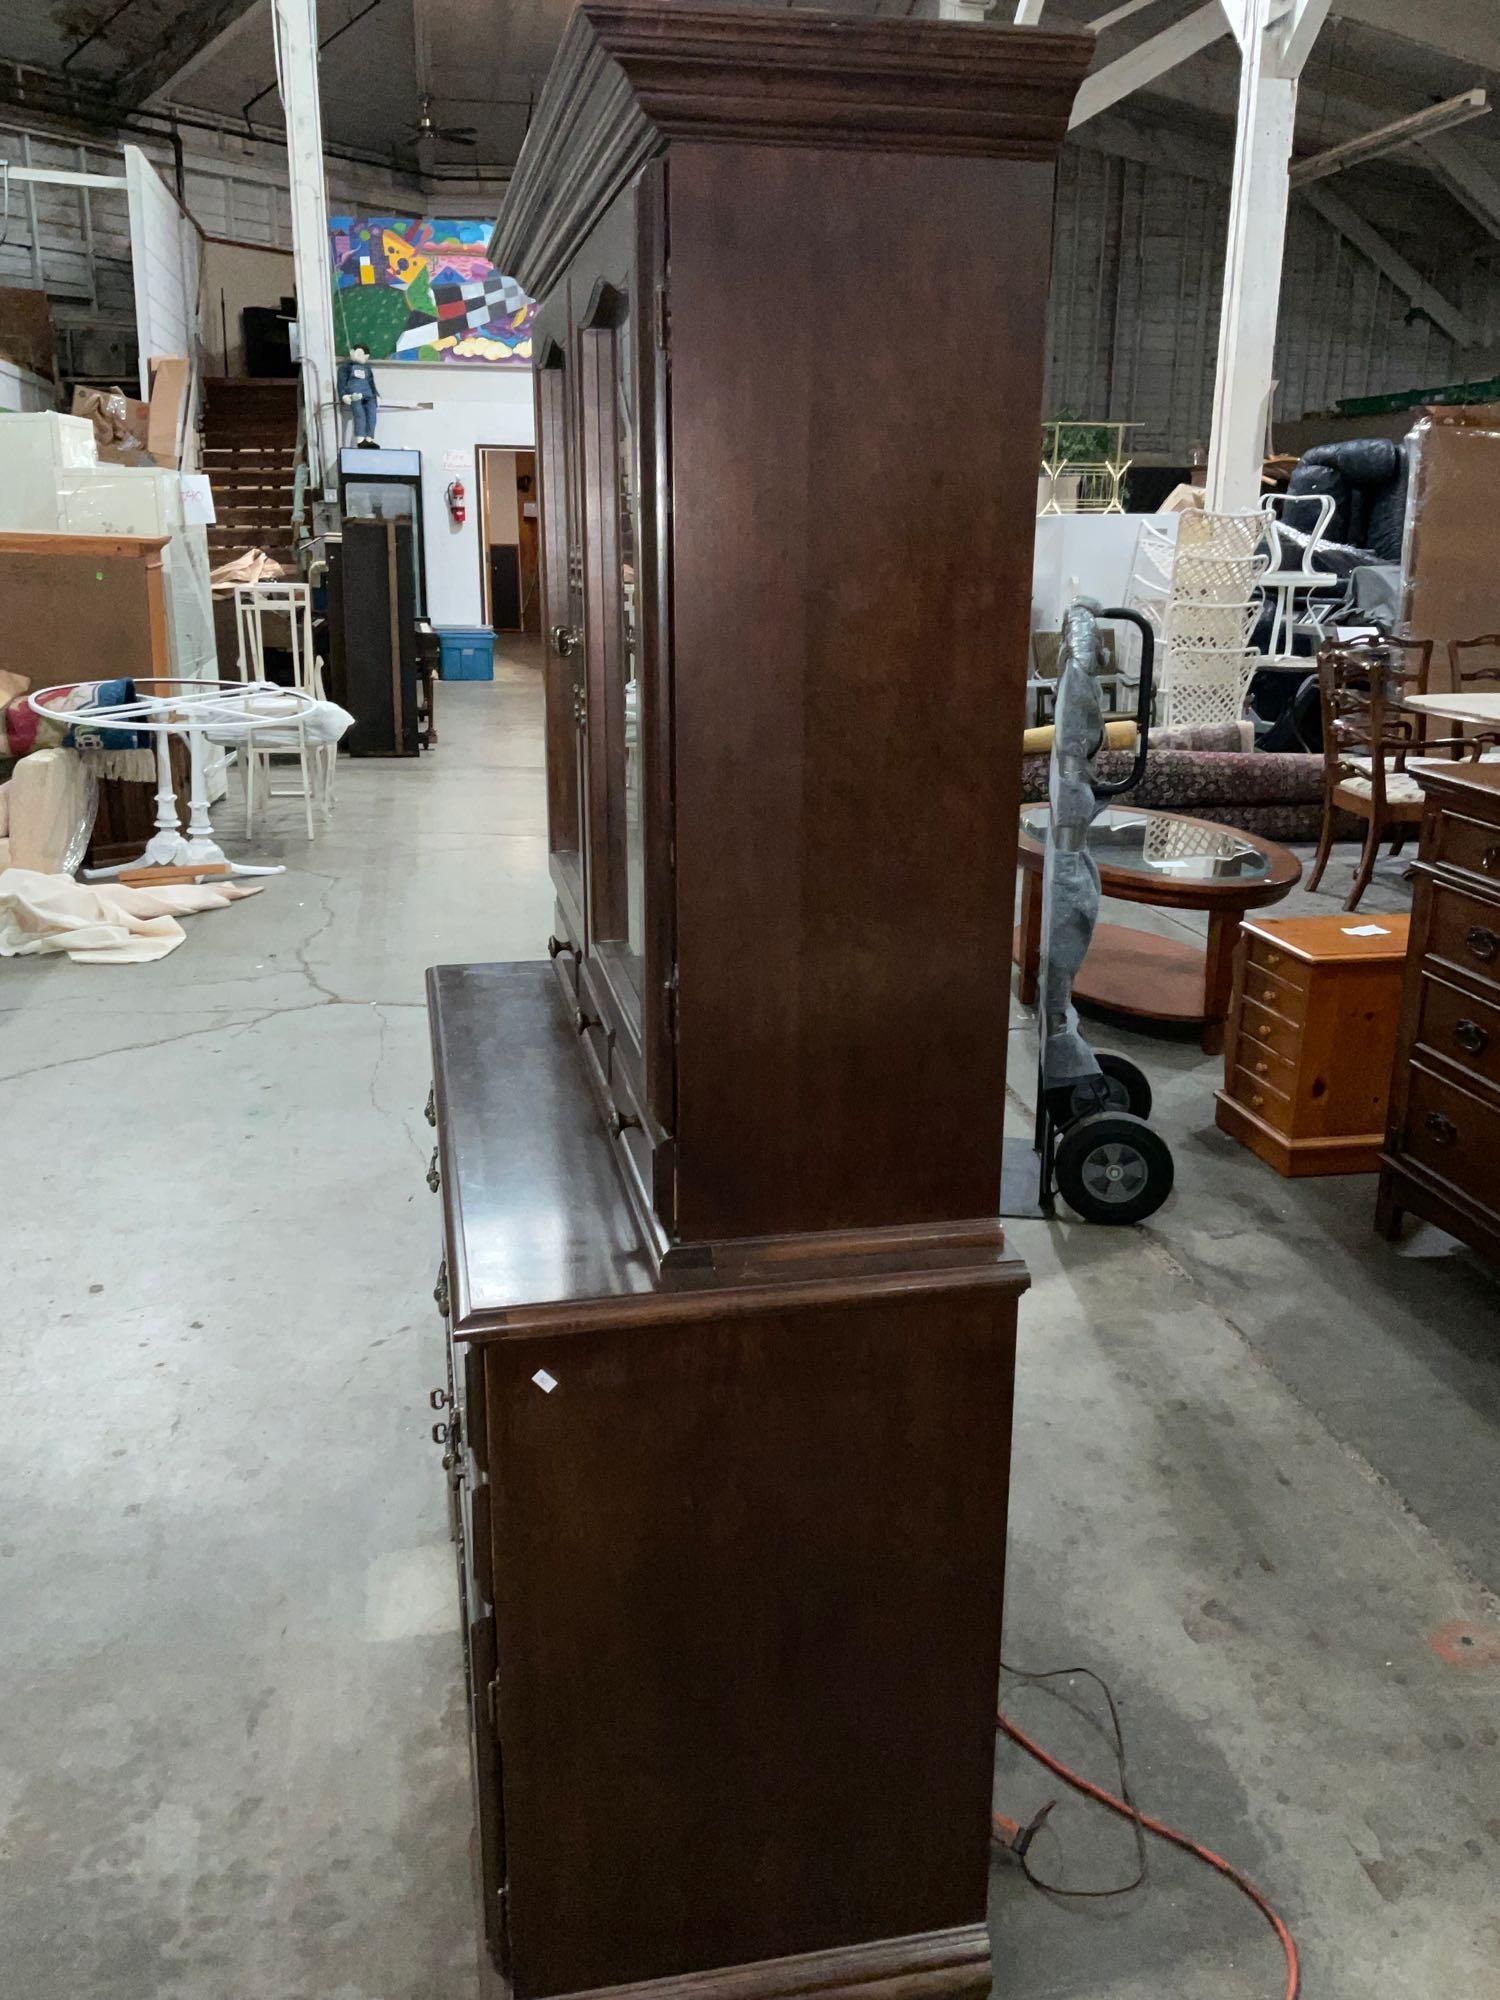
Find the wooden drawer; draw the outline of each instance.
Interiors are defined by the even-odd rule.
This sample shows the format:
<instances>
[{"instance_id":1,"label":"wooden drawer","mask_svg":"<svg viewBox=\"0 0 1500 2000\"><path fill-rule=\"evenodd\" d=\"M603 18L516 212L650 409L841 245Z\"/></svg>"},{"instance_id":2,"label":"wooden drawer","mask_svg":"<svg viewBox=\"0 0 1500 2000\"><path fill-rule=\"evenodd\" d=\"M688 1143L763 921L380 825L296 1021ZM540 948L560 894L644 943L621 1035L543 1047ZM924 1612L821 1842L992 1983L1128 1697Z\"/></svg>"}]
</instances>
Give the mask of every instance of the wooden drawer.
<instances>
[{"instance_id":1,"label":"wooden drawer","mask_svg":"<svg viewBox=\"0 0 1500 2000\"><path fill-rule=\"evenodd\" d=\"M1414 1061L1411 1065L1406 1121L1399 1150L1432 1173L1460 1190L1471 1203L1493 1212L1500 1208L1500 1105L1445 1081Z\"/></svg>"},{"instance_id":2,"label":"wooden drawer","mask_svg":"<svg viewBox=\"0 0 1500 2000\"><path fill-rule=\"evenodd\" d=\"M1291 1131L1293 1106L1291 1098L1264 1076L1237 1065L1230 1072L1226 1080L1226 1093L1268 1124L1287 1132Z\"/></svg>"},{"instance_id":3,"label":"wooden drawer","mask_svg":"<svg viewBox=\"0 0 1500 2000\"><path fill-rule=\"evenodd\" d=\"M1301 1023L1257 1002L1247 992L1242 1007L1240 1034L1239 1058L1242 1063L1249 1060L1248 1052L1250 1045L1262 1045L1291 1064L1295 1064L1299 1053L1301 1037Z\"/></svg>"},{"instance_id":4,"label":"wooden drawer","mask_svg":"<svg viewBox=\"0 0 1500 2000\"><path fill-rule=\"evenodd\" d=\"M1431 858L1436 863L1492 879L1500 892L1500 827L1444 810L1439 817Z\"/></svg>"},{"instance_id":5,"label":"wooden drawer","mask_svg":"<svg viewBox=\"0 0 1500 2000\"><path fill-rule=\"evenodd\" d=\"M1500 1085L1500 1007L1460 991L1446 981L1423 972L1418 1027L1418 1045L1495 1084Z\"/></svg>"},{"instance_id":6,"label":"wooden drawer","mask_svg":"<svg viewBox=\"0 0 1500 2000\"><path fill-rule=\"evenodd\" d=\"M1500 992L1500 904L1436 882L1433 887L1427 944L1428 953L1472 975L1494 983Z\"/></svg>"},{"instance_id":7,"label":"wooden drawer","mask_svg":"<svg viewBox=\"0 0 1500 2000\"><path fill-rule=\"evenodd\" d=\"M1281 945L1253 932L1246 932L1246 991L1270 978L1282 988L1304 994L1310 985L1311 971L1307 963L1299 959ZM1296 1010L1300 1017L1300 1005Z\"/></svg>"},{"instance_id":8,"label":"wooden drawer","mask_svg":"<svg viewBox=\"0 0 1500 2000\"><path fill-rule=\"evenodd\" d=\"M1235 1067L1242 1068L1258 1082L1269 1082L1272 1088L1288 1098L1294 1098L1298 1087L1299 1072L1296 1066L1284 1056L1275 1052L1265 1040L1250 1041L1243 1033L1239 1043L1226 1053L1226 1074Z\"/></svg>"},{"instance_id":9,"label":"wooden drawer","mask_svg":"<svg viewBox=\"0 0 1500 2000\"><path fill-rule=\"evenodd\" d=\"M1245 965L1243 988L1245 998L1273 1011L1292 1023L1300 1025L1306 1014L1307 996L1305 982L1295 983L1285 975L1285 967L1279 972L1268 971L1251 957Z\"/></svg>"}]
</instances>

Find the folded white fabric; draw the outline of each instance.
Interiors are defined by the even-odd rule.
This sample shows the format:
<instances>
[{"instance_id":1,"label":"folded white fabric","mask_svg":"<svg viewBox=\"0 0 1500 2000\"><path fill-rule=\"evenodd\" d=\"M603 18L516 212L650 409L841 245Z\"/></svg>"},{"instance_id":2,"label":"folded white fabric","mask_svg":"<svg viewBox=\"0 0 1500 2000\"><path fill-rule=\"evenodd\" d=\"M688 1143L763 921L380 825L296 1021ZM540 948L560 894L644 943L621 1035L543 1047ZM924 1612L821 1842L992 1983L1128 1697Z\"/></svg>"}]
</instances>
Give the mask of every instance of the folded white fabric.
<instances>
[{"instance_id":1,"label":"folded white fabric","mask_svg":"<svg viewBox=\"0 0 1500 2000\"><path fill-rule=\"evenodd\" d=\"M241 886L228 881L135 888L108 881L90 884L77 882L65 874L49 875L17 867L0 870L0 957L63 952L78 963L144 963L165 957L185 939L178 916L214 909L259 892L260 886Z\"/></svg>"},{"instance_id":2,"label":"folded white fabric","mask_svg":"<svg viewBox=\"0 0 1500 2000\"><path fill-rule=\"evenodd\" d=\"M308 707L293 698L258 694L245 708L243 720L216 722L204 728L205 739L216 745L234 747L252 737L263 745L286 740L295 744L297 736L296 724L300 717L308 747L321 747L339 742L355 721L350 713L331 701L318 701Z\"/></svg>"}]
</instances>

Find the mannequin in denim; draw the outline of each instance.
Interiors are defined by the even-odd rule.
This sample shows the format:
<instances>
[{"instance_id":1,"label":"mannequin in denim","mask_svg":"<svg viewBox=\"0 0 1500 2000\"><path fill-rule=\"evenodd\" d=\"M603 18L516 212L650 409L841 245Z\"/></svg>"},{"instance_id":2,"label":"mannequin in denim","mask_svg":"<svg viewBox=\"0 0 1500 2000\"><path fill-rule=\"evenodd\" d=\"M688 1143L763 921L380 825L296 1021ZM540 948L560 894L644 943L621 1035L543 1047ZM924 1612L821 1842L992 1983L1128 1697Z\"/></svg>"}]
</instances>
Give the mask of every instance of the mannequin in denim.
<instances>
[{"instance_id":1,"label":"mannequin in denim","mask_svg":"<svg viewBox=\"0 0 1500 2000\"><path fill-rule=\"evenodd\" d=\"M337 378L337 390L342 404L351 409L354 439L359 445L374 448L378 393L373 369L370 364L368 350L359 344L351 348L350 358L340 363Z\"/></svg>"}]
</instances>

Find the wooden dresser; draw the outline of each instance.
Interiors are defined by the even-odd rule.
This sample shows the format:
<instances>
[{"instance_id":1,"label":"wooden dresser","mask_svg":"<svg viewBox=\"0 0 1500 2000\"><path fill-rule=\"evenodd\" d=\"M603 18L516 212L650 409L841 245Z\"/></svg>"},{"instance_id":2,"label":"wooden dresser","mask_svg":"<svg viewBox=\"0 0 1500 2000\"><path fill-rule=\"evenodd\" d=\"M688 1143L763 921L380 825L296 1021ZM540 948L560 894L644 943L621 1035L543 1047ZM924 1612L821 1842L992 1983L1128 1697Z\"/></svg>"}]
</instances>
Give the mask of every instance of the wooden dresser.
<instances>
[{"instance_id":1,"label":"wooden dresser","mask_svg":"<svg viewBox=\"0 0 1500 2000\"><path fill-rule=\"evenodd\" d=\"M1492 1260L1500 1263L1500 767L1425 763L1420 767L1426 798L1386 1146L1382 1159L1376 1226L1394 1239L1407 1210L1435 1223Z\"/></svg>"},{"instance_id":2,"label":"wooden dresser","mask_svg":"<svg viewBox=\"0 0 1500 2000\"><path fill-rule=\"evenodd\" d=\"M1376 1171L1384 1145L1390 1073L1394 1054L1409 924L1407 915L1245 918L1236 959L1233 1005L1226 1039L1224 1088L1216 1094L1216 1124L1288 1177Z\"/></svg>"},{"instance_id":3,"label":"wooden dresser","mask_svg":"<svg viewBox=\"0 0 1500 2000\"><path fill-rule=\"evenodd\" d=\"M556 906L550 963L440 968L429 977L449 1368L434 1392L461 1551L485 1988L528 2000L613 1990L697 2000L982 1995L992 1983L986 1904L1017 1304L1028 1280L998 1221L1022 713L1055 160L1092 37L839 15L585 4L571 19L490 247L534 297L550 843Z\"/></svg>"}]
</instances>

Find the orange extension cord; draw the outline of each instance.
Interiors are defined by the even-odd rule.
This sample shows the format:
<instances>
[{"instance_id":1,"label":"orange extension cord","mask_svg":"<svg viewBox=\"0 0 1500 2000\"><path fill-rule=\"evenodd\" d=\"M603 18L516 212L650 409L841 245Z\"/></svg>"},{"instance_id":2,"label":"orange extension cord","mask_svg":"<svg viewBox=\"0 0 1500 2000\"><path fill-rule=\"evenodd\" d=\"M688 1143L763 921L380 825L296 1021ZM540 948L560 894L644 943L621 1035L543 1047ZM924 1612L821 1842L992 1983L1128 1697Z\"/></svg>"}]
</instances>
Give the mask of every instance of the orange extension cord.
<instances>
[{"instance_id":1,"label":"orange extension cord","mask_svg":"<svg viewBox=\"0 0 1500 2000\"><path fill-rule=\"evenodd\" d=\"M1257 1887L1235 1865L1166 1824L1146 1814L1070 1769L1025 1733L1001 1712L997 1714L997 1726L1031 1757L1079 1793L1103 1805L1143 1829L1203 1861L1234 1883L1254 1904L1276 1933L1285 1954L1287 1977L1284 2000L1297 2000L1300 1992L1300 1968L1297 1947L1289 1929ZM1011 1847L1019 1831L1013 1823L996 1814L991 1822L994 1838Z\"/></svg>"}]
</instances>

